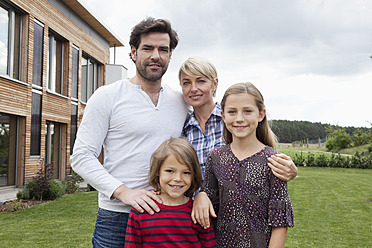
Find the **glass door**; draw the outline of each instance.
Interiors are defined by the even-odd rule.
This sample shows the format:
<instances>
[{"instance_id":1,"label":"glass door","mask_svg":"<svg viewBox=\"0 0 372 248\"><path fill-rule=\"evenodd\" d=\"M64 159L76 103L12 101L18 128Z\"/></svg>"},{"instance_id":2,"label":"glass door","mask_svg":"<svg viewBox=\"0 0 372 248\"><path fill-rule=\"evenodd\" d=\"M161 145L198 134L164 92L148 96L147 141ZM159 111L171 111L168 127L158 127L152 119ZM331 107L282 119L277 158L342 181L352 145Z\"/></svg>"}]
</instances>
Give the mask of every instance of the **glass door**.
<instances>
[{"instance_id":1,"label":"glass door","mask_svg":"<svg viewBox=\"0 0 372 248\"><path fill-rule=\"evenodd\" d=\"M53 164L53 178L56 179L60 179L61 157L61 133L62 125L58 123L52 122L47 122L46 125L46 130L45 135L46 133L45 152L45 164Z\"/></svg>"},{"instance_id":2,"label":"glass door","mask_svg":"<svg viewBox=\"0 0 372 248\"><path fill-rule=\"evenodd\" d=\"M17 146L17 135L18 137L17 128L17 122L18 120L16 116L7 115L7 114L0 113L0 187L16 185L17 161L16 162Z\"/></svg>"}]
</instances>

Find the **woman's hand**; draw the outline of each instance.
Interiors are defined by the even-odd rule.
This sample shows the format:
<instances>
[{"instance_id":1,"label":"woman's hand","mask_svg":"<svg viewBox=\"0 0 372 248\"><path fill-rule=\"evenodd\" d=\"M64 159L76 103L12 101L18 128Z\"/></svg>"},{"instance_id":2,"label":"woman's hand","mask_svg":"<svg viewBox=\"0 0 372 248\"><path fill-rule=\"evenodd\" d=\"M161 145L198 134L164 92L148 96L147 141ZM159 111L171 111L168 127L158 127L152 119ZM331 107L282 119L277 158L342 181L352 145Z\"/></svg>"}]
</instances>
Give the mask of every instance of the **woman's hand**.
<instances>
[{"instance_id":1,"label":"woman's hand","mask_svg":"<svg viewBox=\"0 0 372 248\"><path fill-rule=\"evenodd\" d=\"M279 153L268 158L268 162L269 161L268 165L271 169L274 175L280 179L287 182L293 179L297 176L298 172L298 170L296 166L290 157L284 154Z\"/></svg>"},{"instance_id":2,"label":"woman's hand","mask_svg":"<svg viewBox=\"0 0 372 248\"><path fill-rule=\"evenodd\" d=\"M194 201L193 208L191 214L192 221L196 224L197 223L198 223L205 229L209 228L210 226L210 215L213 217L217 217L214 210L213 206L209 198L205 192L200 192L195 196Z\"/></svg>"}]
</instances>

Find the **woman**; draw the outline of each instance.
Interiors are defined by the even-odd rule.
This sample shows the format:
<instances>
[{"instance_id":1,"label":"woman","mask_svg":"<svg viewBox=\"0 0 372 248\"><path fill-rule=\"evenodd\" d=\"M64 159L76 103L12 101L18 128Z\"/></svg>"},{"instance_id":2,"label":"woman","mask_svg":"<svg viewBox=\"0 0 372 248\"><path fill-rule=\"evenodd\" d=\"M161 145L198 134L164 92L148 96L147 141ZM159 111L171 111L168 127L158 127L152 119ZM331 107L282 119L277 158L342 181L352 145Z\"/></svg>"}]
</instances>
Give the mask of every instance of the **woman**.
<instances>
[{"instance_id":1,"label":"woman","mask_svg":"<svg viewBox=\"0 0 372 248\"><path fill-rule=\"evenodd\" d=\"M199 161L201 165L202 173L204 179L204 171L206 159L210 151L223 145L222 135L223 121L221 115L221 107L219 103L214 103L213 98L216 94L218 83L217 73L216 69L212 63L205 59L200 57L189 57L182 65L179 71L179 78L184 98L186 102L193 107L193 112L189 117L184 125L183 134L193 146L197 152Z\"/></svg>"},{"instance_id":2,"label":"woman","mask_svg":"<svg viewBox=\"0 0 372 248\"><path fill-rule=\"evenodd\" d=\"M205 165L207 157L210 151L224 145L222 137L223 123L221 112L221 107L219 103L215 103L213 98L216 94L218 83L217 71L214 65L207 59L200 57L189 57L181 66L179 72L179 78L182 91L186 103L193 107L193 111L185 122L183 134L196 150L201 167L203 178L204 180ZM289 181L296 177L298 172L297 168L290 157L284 154L278 154L269 158L269 166L272 170L275 176L284 181ZM194 206L198 205L202 211L193 211L192 214L193 221L197 220L203 227L209 227L209 210L213 216L216 217L213 209L212 204L200 206L198 200L198 196L196 196ZM202 212L205 214L200 214Z\"/></svg>"}]
</instances>

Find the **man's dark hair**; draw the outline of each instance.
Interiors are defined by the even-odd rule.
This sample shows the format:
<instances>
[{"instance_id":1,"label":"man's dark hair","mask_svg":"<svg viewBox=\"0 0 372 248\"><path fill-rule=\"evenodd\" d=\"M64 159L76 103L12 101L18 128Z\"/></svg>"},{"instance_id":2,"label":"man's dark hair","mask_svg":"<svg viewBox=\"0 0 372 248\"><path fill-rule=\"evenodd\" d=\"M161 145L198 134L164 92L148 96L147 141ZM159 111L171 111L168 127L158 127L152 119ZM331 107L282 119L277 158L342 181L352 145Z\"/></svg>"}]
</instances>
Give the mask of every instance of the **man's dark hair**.
<instances>
[{"instance_id":1,"label":"man's dark hair","mask_svg":"<svg viewBox=\"0 0 372 248\"><path fill-rule=\"evenodd\" d=\"M173 30L169 21L165 19L156 19L152 17L148 17L133 27L130 37L129 44L137 49L141 41L141 35L144 34L152 33L153 32L168 33L170 38L170 51L172 52L176 47L178 43L178 36L175 30ZM131 53L130 56L131 58Z\"/></svg>"}]
</instances>

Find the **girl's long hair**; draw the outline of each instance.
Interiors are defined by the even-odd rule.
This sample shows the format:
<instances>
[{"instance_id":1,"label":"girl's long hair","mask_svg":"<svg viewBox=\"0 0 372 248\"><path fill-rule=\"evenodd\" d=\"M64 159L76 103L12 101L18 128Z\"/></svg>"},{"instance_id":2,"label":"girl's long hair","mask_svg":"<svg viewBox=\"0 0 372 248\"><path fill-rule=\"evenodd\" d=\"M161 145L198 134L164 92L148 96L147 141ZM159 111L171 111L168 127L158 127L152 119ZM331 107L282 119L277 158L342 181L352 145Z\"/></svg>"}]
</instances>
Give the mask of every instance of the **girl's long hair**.
<instances>
[{"instance_id":1,"label":"girl's long hair","mask_svg":"<svg viewBox=\"0 0 372 248\"><path fill-rule=\"evenodd\" d=\"M237 94L246 93L250 95L254 98L256 105L261 113L265 108L263 95L260 92L252 83L247 82L245 83L238 83L231 86L227 89L222 99L221 104L222 112L224 112L227 97L231 95ZM256 131L256 136L259 141L266 145L276 148L277 139L276 135L272 132L267 119L267 112L262 121L258 123ZM230 131L226 128L226 124L224 122L223 127L223 137L226 144L232 144L232 135Z\"/></svg>"}]
</instances>

